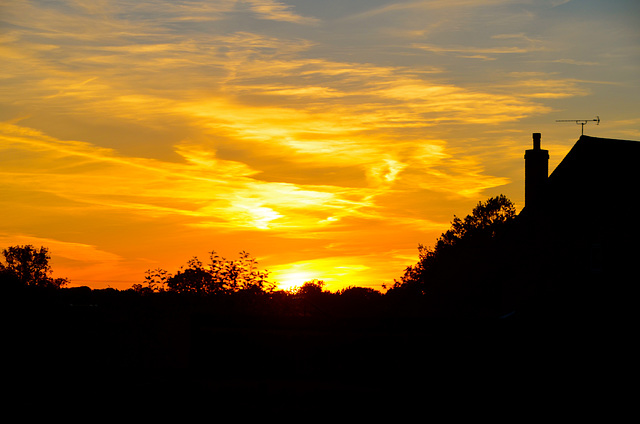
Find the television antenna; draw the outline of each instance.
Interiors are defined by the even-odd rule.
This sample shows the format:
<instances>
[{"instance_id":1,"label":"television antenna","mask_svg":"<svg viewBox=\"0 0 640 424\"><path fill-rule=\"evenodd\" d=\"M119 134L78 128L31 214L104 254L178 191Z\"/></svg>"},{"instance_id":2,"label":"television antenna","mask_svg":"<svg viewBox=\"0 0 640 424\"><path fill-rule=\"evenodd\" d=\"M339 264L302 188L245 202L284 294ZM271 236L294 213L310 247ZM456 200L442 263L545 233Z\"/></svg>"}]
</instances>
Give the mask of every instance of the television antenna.
<instances>
[{"instance_id":1,"label":"television antenna","mask_svg":"<svg viewBox=\"0 0 640 424\"><path fill-rule=\"evenodd\" d=\"M597 126L598 124L599 126L600 120L599 116L597 116L596 119L586 120L556 120L556 122L575 122L576 124L580 124L582 127L582 131L581 135L584 135L584 124L585 126L588 122L595 121Z\"/></svg>"}]
</instances>

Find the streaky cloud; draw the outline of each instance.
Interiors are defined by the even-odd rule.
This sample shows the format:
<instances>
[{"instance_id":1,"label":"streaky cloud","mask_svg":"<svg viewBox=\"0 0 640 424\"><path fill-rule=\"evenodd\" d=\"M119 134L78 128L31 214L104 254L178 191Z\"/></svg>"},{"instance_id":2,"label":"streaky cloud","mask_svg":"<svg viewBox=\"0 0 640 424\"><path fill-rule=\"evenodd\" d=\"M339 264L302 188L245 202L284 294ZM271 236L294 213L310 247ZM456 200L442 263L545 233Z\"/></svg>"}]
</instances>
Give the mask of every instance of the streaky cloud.
<instances>
[{"instance_id":1,"label":"streaky cloud","mask_svg":"<svg viewBox=\"0 0 640 424\"><path fill-rule=\"evenodd\" d=\"M248 3L251 10L255 13L262 19L272 20L284 22L289 22L299 24L310 24L314 25L320 22L317 18L301 16L292 11L293 7L282 2L271 0L241 0L244 2Z\"/></svg>"},{"instance_id":2,"label":"streaky cloud","mask_svg":"<svg viewBox=\"0 0 640 424\"><path fill-rule=\"evenodd\" d=\"M76 261L89 262L120 262L124 258L116 254L98 249L96 246L83 243L65 241L22 234L4 234L0 233L0 246L3 248L12 245L32 245L36 247L42 246L48 248L50 252L56 256Z\"/></svg>"}]
</instances>

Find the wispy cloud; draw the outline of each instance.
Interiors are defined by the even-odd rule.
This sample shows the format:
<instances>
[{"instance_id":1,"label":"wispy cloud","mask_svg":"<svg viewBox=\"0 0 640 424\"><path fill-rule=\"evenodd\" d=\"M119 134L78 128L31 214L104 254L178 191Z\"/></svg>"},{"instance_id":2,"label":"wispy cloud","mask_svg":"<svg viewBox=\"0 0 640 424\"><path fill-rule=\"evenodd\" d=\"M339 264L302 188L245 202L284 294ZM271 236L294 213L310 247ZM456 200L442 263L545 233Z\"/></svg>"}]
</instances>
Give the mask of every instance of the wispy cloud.
<instances>
[{"instance_id":1,"label":"wispy cloud","mask_svg":"<svg viewBox=\"0 0 640 424\"><path fill-rule=\"evenodd\" d=\"M249 4L251 10L255 12L260 18L264 19L301 24L315 24L319 22L319 20L315 18L302 16L294 12L292 6L279 1L269 0L242 0Z\"/></svg>"},{"instance_id":2,"label":"wispy cloud","mask_svg":"<svg viewBox=\"0 0 640 424\"><path fill-rule=\"evenodd\" d=\"M463 55L467 57L472 57L478 55L521 54L526 53L542 49L541 48L510 46L483 47L465 46L449 46L451 47L423 44L414 44L414 47L423 50L436 53L454 53Z\"/></svg>"},{"instance_id":3,"label":"wispy cloud","mask_svg":"<svg viewBox=\"0 0 640 424\"><path fill-rule=\"evenodd\" d=\"M521 133L543 128L551 110L581 110L588 102L619 109L614 129L620 134L635 134L633 108L600 101L610 92L622 92L632 99L637 32L585 15L570 20L578 11L565 1L359 1L319 13L320 3L266 0L173 1L161 0L48 1L4 1L0 53L4 59L0 80L0 166L5 209L12 215L3 222L3 234L32 234L45 240L65 240L116 254L133 264L133 246L139 244L150 250L139 257L158 255L161 233L168 249L182 249L214 240L233 245L242 243L239 233L266 250L273 249L290 263L313 263L315 268L339 266L326 258L344 258L343 263L368 275L380 271L371 264L397 251L407 258L406 246L430 241L418 238L447 226L449 218L488 194L507 188L515 197L521 194L511 183L520 181ZM372 231L383 241L373 248ZM614 44L623 33L627 44ZM104 229L92 225L105 221Z\"/></svg>"},{"instance_id":4,"label":"wispy cloud","mask_svg":"<svg viewBox=\"0 0 640 424\"><path fill-rule=\"evenodd\" d=\"M553 61L553 62L580 66L600 66L603 64L596 62L588 61L584 61L572 59L558 59Z\"/></svg>"},{"instance_id":5,"label":"wispy cloud","mask_svg":"<svg viewBox=\"0 0 640 424\"><path fill-rule=\"evenodd\" d=\"M484 1L472 0L419 0L417 1L408 1L392 2L357 14L350 17L352 19L356 18L361 19L397 12L411 12L442 9L478 8L513 3L515 0L488 0Z\"/></svg>"},{"instance_id":6,"label":"wispy cloud","mask_svg":"<svg viewBox=\"0 0 640 424\"><path fill-rule=\"evenodd\" d=\"M94 246L82 243L69 242L52 239L20 234L0 234L0 247L5 248L11 245L32 245L38 248L42 246L48 248L50 253L54 253L56 257L59 257L76 261L85 262L105 262L116 263L123 260L123 258L115 254L101 250Z\"/></svg>"},{"instance_id":7,"label":"wispy cloud","mask_svg":"<svg viewBox=\"0 0 640 424\"><path fill-rule=\"evenodd\" d=\"M191 218L190 225L230 227L253 227L263 229L283 227L292 230L320 224L308 218L301 221L296 218L310 208L325 216L339 210L343 214L350 210L354 213L369 205L366 199L370 194L367 190L321 187L301 187L291 184L259 181L250 177L257 172L242 163L217 159L214 154L183 145L178 150L186 160L185 164L168 163L150 159L121 157L109 149L99 148L80 142L60 141L34 131L3 123L1 136L3 150L14 149L10 161L3 160L3 175L24 190L44 191L75 202L94 205L103 208L123 209L152 216L176 214Z\"/></svg>"}]
</instances>

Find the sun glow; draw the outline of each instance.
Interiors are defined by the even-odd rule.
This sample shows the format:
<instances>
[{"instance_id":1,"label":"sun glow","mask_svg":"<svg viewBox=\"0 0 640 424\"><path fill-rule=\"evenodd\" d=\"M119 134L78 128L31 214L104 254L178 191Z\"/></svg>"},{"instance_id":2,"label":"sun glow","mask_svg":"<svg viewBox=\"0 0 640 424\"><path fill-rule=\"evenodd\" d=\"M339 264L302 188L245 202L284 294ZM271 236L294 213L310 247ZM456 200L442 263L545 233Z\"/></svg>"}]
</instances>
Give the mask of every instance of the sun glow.
<instances>
[{"instance_id":1,"label":"sun glow","mask_svg":"<svg viewBox=\"0 0 640 424\"><path fill-rule=\"evenodd\" d=\"M310 271L299 271L294 268L291 270L284 270L279 273L274 273L273 279L276 281L277 287L279 290L290 291L294 291L295 289L300 287L306 282L314 280L318 274Z\"/></svg>"}]
</instances>

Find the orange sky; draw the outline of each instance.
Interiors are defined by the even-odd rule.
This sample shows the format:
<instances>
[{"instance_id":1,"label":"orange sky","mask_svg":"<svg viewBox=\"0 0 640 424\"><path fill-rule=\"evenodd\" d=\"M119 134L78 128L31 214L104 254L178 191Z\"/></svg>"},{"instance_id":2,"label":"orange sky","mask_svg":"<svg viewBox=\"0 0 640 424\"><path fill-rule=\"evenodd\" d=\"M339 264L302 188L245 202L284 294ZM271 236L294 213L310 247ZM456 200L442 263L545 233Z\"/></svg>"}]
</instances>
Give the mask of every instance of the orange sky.
<instances>
[{"instance_id":1,"label":"orange sky","mask_svg":"<svg viewBox=\"0 0 640 424\"><path fill-rule=\"evenodd\" d=\"M313 279L323 279L331 291L350 285L380 287L400 277L404 268L417 261L417 244L431 245L455 215L466 216L477 202L502 193L523 207L523 151L531 146L531 132L542 132L543 147L550 150L552 170L580 135L580 127L556 119L603 119L584 128L587 135L640 140L640 6L634 1L493 0L489 1L269 0L219 1L118 0L8 1L0 5L0 173L0 247L22 244L50 247L55 276L70 278L72 284L125 289L143 281L145 270L161 267L173 273L195 255L204 260L211 249L232 260L245 249L284 287Z\"/></svg>"}]
</instances>

